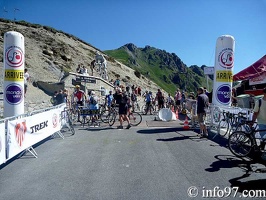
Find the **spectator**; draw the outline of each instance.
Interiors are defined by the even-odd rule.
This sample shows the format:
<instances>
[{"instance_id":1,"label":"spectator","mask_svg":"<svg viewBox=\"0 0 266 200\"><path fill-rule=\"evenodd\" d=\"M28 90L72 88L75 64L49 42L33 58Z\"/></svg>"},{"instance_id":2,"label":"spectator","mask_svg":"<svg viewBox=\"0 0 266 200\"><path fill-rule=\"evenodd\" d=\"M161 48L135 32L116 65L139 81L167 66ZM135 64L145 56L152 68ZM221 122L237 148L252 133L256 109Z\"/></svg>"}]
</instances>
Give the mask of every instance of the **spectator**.
<instances>
[{"instance_id":1,"label":"spectator","mask_svg":"<svg viewBox=\"0 0 266 200\"><path fill-rule=\"evenodd\" d=\"M158 108L159 110L164 107L164 102L165 100L163 94L159 88L158 91L156 95L155 100L159 101L158 102Z\"/></svg>"},{"instance_id":2,"label":"spectator","mask_svg":"<svg viewBox=\"0 0 266 200\"><path fill-rule=\"evenodd\" d=\"M25 68L24 71L24 97L27 91L28 85L28 84L30 80L30 76L28 72L28 69Z\"/></svg>"},{"instance_id":3,"label":"spectator","mask_svg":"<svg viewBox=\"0 0 266 200\"><path fill-rule=\"evenodd\" d=\"M81 64L78 64L78 66L76 70L76 72L82 74L82 68Z\"/></svg>"},{"instance_id":4,"label":"spectator","mask_svg":"<svg viewBox=\"0 0 266 200\"><path fill-rule=\"evenodd\" d=\"M266 107L266 86L263 90L263 97L255 102L255 105L253 110L254 112L252 119L252 123L253 122L251 125L257 120L258 125L260 130L266 130L266 111L265 113ZM266 139L266 131L260 131L259 133L261 137L262 140L260 145L261 149L263 149L264 151Z\"/></svg>"},{"instance_id":5,"label":"spectator","mask_svg":"<svg viewBox=\"0 0 266 200\"><path fill-rule=\"evenodd\" d=\"M92 75L93 77L93 73L95 66L95 61L96 63L95 59L91 61L93 62L90 63L90 67Z\"/></svg>"},{"instance_id":6,"label":"spectator","mask_svg":"<svg viewBox=\"0 0 266 200\"><path fill-rule=\"evenodd\" d=\"M108 95L106 95L106 101L108 109L110 109L111 106L113 101L113 95L111 90L110 90Z\"/></svg>"},{"instance_id":7,"label":"spectator","mask_svg":"<svg viewBox=\"0 0 266 200\"><path fill-rule=\"evenodd\" d=\"M76 90L74 92L74 102L75 100L77 104L77 108L79 106L84 106L84 101L88 100L87 99L85 92L82 90L80 90L80 86L78 85L75 86ZM80 114L78 111L78 122L82 122L80 120Z\"/></svg>"},{"instance_id":8,"label":"spectator","mask_svg":"<svg viewBox=\"0 0 266 200\"><path fill-rule=\"evenodd\" d=\"M59 90L59 94L58 92L55 97L56 103L55 105L58 105L64 103L64 99L63 90Z\"/></svg>"},{"instance_id":9,"label":"spectator","mask_svg":"<svg viewBox=\"0 0 266 200\"><path fill-rule=\"evenodd\" d=\"M55 91L51 99L50 98L50 102L51 102L53 106L57 105L57 102L56 97L58 93L58 91Z\"/></svg>"},{"instance_id":10,"label":"spectator","mask_svg":"<svg viewBox=\"0 0 266 200\"><path fill-rule=\"evenodd\" d=\"M200 87L197 92L198 92L197 103L197 109L198 121L200 125L200 133L203 137L207 137L208 135L208 134L205 122L206 114L206 109L207 109L209 105L209 101L208 97L204 92L204 88Z\"/></svg>"},{"instance_id":11,"label":"spectator","mask_svg":"<svg viewBox=\"0 0 266 200\"><path fill-rule=\"evenodd\" d=\"M82 69L82 74L84 75L88 75L88 73L87 69L83 64Z\"/></svg>"},{"instance_id":12,"label":"spectator","mask_svg":"<svg viewBox=\"0 0 266 200\"><path fill-rule=\"evenodd\" d=\"M127 117L128 105L129 100L128 95L127 97L125 90L123 93L121 88L119 88L118 87L117 92L114 97L116 102L119 106L119 114L120 126L118 126L118 129L123 129L123 122L125 119L128 123L127 128L128 129L131 127L128 116Z\"/></svg>"},{"instance_id":13,"label":"spectator","mask_svg":"<svg viewBox=\"0 0 266 200\"><path fill-rule=\"evenodd\" d=\"M116 88L116 86L119 87L120 85L120 80L117 76L117 79L113 82L115 83L113 83Z\"/></svg>"},{"instance_id":14,"label":"spectator","mask_svg":"<svg viewBox=\"0 0 266 200\"><path fill-rule=\"evenodd\" d=\"M175 100L175 105L176 107L175 112L176 110L180 111L181 105L182 93L181 95L180 89L177 89L176 93L175 94L175 98L174 96Z\"/></svg>"}]
</instances>

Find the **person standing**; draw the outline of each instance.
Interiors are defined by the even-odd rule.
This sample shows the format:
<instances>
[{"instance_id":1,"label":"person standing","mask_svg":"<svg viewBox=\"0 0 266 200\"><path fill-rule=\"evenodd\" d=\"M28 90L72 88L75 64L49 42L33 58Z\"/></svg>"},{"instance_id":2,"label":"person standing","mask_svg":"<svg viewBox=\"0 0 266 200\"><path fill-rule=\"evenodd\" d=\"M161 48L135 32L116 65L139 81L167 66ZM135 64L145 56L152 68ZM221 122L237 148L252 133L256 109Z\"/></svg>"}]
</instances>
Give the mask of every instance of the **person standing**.
<instances>
[{"instance_id":1,"label":"person standing","mask_svg":"<svg viewBox=\"0 0 266 200\"><path fill-rule=\"evenodd\" d=\"M117 92L114 96L117 105L118 103L119 107L119 112L118 110L119 116L120 126L118 126L118 129L123 129L123 122L125 119L128 123L126 130L127 129L129 129L131 127L128 116L127 117L128 105L129 99L124 90L123 93L121 88L119 88L118 87Z\"/></svg>"},{"instance_id":2,"label":"person standing","mask_svg":"<svg viewBox=\"0 0 266 200\"><path fill-rule=\"evenodd\" d=\"M79 105L80 107L84 106L84 101L88 100L87 99L85 92L82 90L80 90L80 86L78 85L75 86L76 89L73 96L74 96L74 101L76 101L77 105L78 106L74 109L78 109ZM78 111L78 122L82 122L80 120L80 114Z\"/></svg>"},{"instance_id":3,"label":"person standing","mask_svg":"<svg viewBox=\"0 0 266 200\"><path fill-rule=\"evenodd\" d=\"M181 103L182 95L179 88L178 90L177 88L177 90L175 94L175 98L174 96L175 100L175 103L176 107L177 108L174 110L179 112L181 107Z\"/></svg>"},{"instance_id":4,"label":"person standing","mask_svg":"<svg viewBox=\"0 0 266 200\"><path fill-rule=\"evenodd\" d=\"M158 110L161 110L159 109L164 108L164 100L165 102L164 96L160 89L158 89L158 92L157 92L155 100L159 101L158 102Z\"/></svg>"},{"instance_id":5,"label":"person standing","mask_svg":"<svg viewBox=\"0 0 266 200\"><path fill-rule=\"evenodd\" d=\"M64 100L65 96L64 98L65 95L63 93L63 89L62 91L60 88L59 93L57 93L55 97L56 102L56 106L57 105L61 104L65 102Z\"/></svg>"},{"instance_id":6,"label":"person standing","mask_svg":"<svg viewBox=\"0 0 266 200\"><path fill-rule=\"evenodd\" d=\"M254 110L253 108L254 113L252 117L252 122L251 126L257 120L258 125L260 130L266 130L266 111L265 113L266 107L266 86L263 90L263 96L262 98L257 100L255 103ZM264 149L266 141L266 131L260 131L259 133L262 140L261 139L261 144L260 144L262 149Z\"/></svg>"},{"instance_id":7,"label":"person standing","mask_svg":"<svg viewBox=\"0 0 266 200\"><path fill-rule=\"evenodd\" d=\"M90 67L92 75L93 77L93 71L95 67L95 61L96 63L95 59L91 61L93 62L90 63Z\"/></svg>"},{"instance_id":8,"label":"person standing","mask_svg":"<svg viewBox=\"0 0 266 200\"><path fill-rule=\"evenodd\" d=\"M24 70L24 97L27 91L28 85L28 84L30 80L30 76L28 72L28 70L26 67Z\"/></svg>"},{"instance_id":9,"label":"person standing","mask_svg":"<svg viewBox=\"0 0 266 200\"><path fill-rule=\"evenodd\" d=\"M207 137L208 135L207 128L205 123L206 115L206 111L209 105L209 101L208 96L204 93L204 89L203 87L199 87L197 91L198 95L197 100L197 111L198 121L200 125L200 133L203 137Z\"/></svg>"}]
</instances>

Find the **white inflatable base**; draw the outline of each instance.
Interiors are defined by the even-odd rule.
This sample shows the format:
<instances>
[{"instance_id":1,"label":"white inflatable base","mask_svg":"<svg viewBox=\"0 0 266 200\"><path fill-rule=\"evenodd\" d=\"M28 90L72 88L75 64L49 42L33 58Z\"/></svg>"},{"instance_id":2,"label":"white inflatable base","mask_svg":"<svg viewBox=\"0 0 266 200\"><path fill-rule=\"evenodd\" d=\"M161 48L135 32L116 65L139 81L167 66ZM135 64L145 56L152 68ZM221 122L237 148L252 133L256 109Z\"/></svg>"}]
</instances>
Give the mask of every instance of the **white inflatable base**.
<instances>
[{"instance_id":1,"label":"white inflatable base","mask_svg":"<svg viewBox=\"0 0 266 200\"><path fill-rule=\"evenodd\" d=\"M170 109L166 108L162 108L162 110L161 108L158 115L160 120L165 121L171 121L173 117L172 111Z\"/></svg>"}]
</instances>

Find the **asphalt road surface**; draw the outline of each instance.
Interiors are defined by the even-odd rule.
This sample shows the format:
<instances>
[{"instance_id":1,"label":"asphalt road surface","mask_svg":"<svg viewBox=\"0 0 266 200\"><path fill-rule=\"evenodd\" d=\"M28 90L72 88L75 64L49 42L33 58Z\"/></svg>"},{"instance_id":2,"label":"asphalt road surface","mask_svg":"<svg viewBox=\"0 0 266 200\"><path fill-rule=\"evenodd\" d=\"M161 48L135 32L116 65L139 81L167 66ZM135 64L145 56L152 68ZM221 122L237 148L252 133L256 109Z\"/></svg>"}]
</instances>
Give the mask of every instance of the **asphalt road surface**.
<instances>
[{"instance_id":1,"label":"asphalt road surface","mask_svg":"<svg viewBox=\"0 0 266 200\"><path fill-rule=\"evenodd\" d=\"M182 200L191 199L257 199L256 196L265 194L264 200L266 196L266 174L265 165L261 160L240 159L233 156L226 146L226 141L218 137L213 138L211 133L208 138L200 138L194 130L183 130L179 122L155 122L150 116L145 116L141 125L128 129L119 130L105 126L98 128L76 126L76 134L72 137L69 132L64 132L65 139L58 137L48 139L34 148L39 155L36 159L28 153L0 167L0 199L7 200L87 200L110 200L114 199L133 200L170 200L178 199Z\"/></svg>"}]
</instances>

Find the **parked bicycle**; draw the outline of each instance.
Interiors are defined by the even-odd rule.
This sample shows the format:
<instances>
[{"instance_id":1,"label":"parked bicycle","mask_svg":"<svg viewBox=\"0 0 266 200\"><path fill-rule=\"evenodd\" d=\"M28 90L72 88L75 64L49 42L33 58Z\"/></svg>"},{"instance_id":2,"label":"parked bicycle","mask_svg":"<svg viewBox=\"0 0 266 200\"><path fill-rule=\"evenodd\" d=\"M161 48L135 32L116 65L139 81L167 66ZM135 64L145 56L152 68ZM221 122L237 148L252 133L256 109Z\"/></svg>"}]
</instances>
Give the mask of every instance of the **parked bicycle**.
<instances>
[{"instance_id":1,"label":"parked bicycle","mask_svg":"<svg viewBox=\"0 0 266 200\"><path fill-rule=\"evenodd\" d=\"M263 153L264 151L264 147L266 142L266 138L261 140L260 144L257 143L256 138L256 133L258 133L261 131L266 131L266 129L257 129L257 125L255 125L251 127L250 125L251 121L245 120L242 124L244 128L244 131L236 131L231 134L228 139L228 143L230 151L236 156L241 157L245 157L250 155L254 152Z\"/></svg>"},{"instance_id":2,"label":"parked bicycle","mask_svg":"<svg viewBox=\"0 0 266 200\"><path fill-rule=\"evenodd\" d=\"M223 117L220 121L217 127L217 131L219 135L224 136L228 134L229 135L233 132L239 130L239 131L242 130L243 122L247 120L246 113L244 113L240 112L236 114L235 113L231 113L228 111L224 111L224 109L222 113Z\"/></svg>"},{"instance_id":3,"label":"parked bicycle","mask_svg":"<svg viewBox=\"0 0 266 200\"><path fill-rule=\"evenodd\" d=\"M75 130L73 126L73 122L71 118L71 113L70 108L69 110L66 106L62 112L61 111L60 119L64 126L65 125L66 125L68 129L72 132L72 136L73 135L75 134Z\"/></svg>"}]
</instances>

